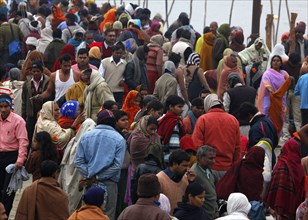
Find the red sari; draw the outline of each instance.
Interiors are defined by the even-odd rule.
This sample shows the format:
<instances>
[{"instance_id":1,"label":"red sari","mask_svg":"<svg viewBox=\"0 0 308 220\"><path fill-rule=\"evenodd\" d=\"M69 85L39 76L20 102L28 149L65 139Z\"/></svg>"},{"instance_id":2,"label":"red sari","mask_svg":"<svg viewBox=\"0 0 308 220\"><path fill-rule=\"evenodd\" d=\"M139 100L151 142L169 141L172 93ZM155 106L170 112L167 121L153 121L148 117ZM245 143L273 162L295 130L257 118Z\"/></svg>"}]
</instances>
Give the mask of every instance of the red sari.
<instances>
[{"instance_id":1,"label":"red sari","mask_svg":"<svg viewBox=\"0 0 308 220\"><path fill-rule=\"evenodd\" d=\"M62 49L60 55L56 60L53 66L52 71L53 72L54 72L61 68L60 65L60 57L65 54L69 54L71 56L72 60L72 65L76 64L77 62L75 60L75 50L73 46L69 44L66 44Z\"/></svg>"},{"instance_id":2,"label":"red sari","mask_svg":"<svg viewBox=\"0 0 308 220\"><path fill-rule=\"evenodd\" d=\"M138 91L134 90L131 90L127 95L125 99L124 103L122 107L122 110L128 113L128 117L129 127L128 125L129 129L131 125L134 121L134 118L137 113L140 109L140 107L138 106L134 106L134 102L138 94Z\"/></svg>"}]
</instances>

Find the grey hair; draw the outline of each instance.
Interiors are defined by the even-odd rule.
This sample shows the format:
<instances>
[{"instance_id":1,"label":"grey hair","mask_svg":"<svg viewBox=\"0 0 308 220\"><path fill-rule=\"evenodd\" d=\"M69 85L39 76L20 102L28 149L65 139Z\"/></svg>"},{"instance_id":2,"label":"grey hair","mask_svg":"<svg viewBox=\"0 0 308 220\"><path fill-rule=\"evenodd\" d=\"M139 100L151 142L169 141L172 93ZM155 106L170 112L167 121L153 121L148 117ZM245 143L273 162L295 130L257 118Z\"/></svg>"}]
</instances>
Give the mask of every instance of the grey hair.
<instances>
[{"instance_id":1,"label":"grey hair","mask_svg":"<svg viewBox=\"0 0 308 220\"><path fill-rule=\"evenodd\" d=\"M208 152L211 152L216 153L216 149L215 148L208 145L204 145L200 147L199 147L196 155L197 159L201 157L202 156L206 156Z\"/></svg>"}]
</instances>

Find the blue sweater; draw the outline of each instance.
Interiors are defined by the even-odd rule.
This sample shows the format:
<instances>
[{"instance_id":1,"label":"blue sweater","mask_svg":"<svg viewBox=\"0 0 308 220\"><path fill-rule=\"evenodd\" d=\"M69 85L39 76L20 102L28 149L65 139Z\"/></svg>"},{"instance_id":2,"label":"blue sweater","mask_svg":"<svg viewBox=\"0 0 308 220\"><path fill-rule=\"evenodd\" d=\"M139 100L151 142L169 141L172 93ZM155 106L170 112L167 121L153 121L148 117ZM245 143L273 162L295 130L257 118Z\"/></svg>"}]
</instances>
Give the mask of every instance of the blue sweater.
<instances>
[{"instance_id":1,"label":"blue sweater","mask_svg":"<svg viewBox=\"0 0 308 220\"><path fill-rule=\"evenodd\" d=\"M303 75L299 78L299 79L297 83L294 91L294 95L300 95L301 100L300 101L300 109L308 109L308 73L307 73Z\"/></svg>"},{"instance_id":2,"label":"blue sweater","mask_svg":"<svg viewBox=\"0 0 308 220\"><path fill-rule=\"evenodd\" d=\"M106 125L98 125L95 129L84 134L80 141L78 145L77 151L74 162L81 175L86 178L90 178L96 176L98 180L104 181L105 180L110 180L118 183L120 177L121 167L123 163L126 148L126 144L125 140L115 129L110 126Z\"/></svg>"}]
</instances>

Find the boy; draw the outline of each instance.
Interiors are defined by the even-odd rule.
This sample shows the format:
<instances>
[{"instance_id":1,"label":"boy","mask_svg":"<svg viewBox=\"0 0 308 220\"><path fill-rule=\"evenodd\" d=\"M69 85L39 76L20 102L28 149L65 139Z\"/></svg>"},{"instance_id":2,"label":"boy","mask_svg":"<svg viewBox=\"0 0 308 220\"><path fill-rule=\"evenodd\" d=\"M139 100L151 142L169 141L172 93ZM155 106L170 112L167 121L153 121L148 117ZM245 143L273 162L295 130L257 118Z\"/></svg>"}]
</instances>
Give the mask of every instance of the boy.
<instances>
[{"instance_id":1,"label":"boy","mask_svg":"<svg viewBox=\"0 0 308 220\"><path fill-rule=\"evenodd\" d=\"M168 154L173 151L176 150L180 149L180 138L185 135L185 131L183 122L181 118L181 115L183 111L183 107L185 103L183 99L180 97L176 95L172 95L167 98L165 105L168 110L167 114L159 121L157 133L161 136L163 145L165 146L164 149L165 153Z\"/></svg>"}]
</instances>

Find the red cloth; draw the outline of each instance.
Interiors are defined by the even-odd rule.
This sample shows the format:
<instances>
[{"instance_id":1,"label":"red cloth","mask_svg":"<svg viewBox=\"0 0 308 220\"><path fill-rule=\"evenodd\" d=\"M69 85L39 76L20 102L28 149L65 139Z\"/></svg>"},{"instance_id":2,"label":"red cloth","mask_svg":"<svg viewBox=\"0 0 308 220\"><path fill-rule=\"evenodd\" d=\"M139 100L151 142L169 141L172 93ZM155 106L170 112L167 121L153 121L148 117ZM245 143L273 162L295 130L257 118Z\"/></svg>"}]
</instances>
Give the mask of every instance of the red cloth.
<instances>
[{"instance_id":1,"label":"red cloth","mask_svg":"<svg viewBox=\"0 0 308 220\"><path fill-rule=\"evenodd\" d=\"M181 150L185 150L183 151L190 150L194 150L192 151L197 152L197 148L196 148L192 139L191 136L186 136L188 135L184 136L180 139L180 146Z\"/></svg>"},{"instance_id":2,"label":"red cloth","mask_svg":"<svg viewBox=\"0 0 308 220\"><path fill-rule=\"evenodd\" d=\"M52 15L53 15L51 24L52 28L52 30L55 30L61 22L65 21L66 20L64 15L61 10L59 6L55 5L53 5L51 11L52 11Z\"/></svg>"},{"instance_id":3,"label":"red cloth","mask_svg":"<svg viewBox=\"0 0 308 220\"><path fill-rule=\"evenodd\" d=\"M168 144L173 131L175 126L178 124L179 124L180 128L180 137L181 137L185 135L185 131L183 122L180 116L179 116L172 112L169 112L160 120L158 124L158 128L157 133L161 136L163 140L163 144Z\"/></svg>"},{"instance_id":4,"label":"red cloth","mask_svg":"<svg viewBox=\"0 0 308 220\"><path fill-rule=\"evenodd\" d=\"M61 56L65 54L69 54L71 56L72 60L72 65L76 64L77 62L75 60L75 50L73 46L69 44L66 44L62 49L60 55L56 60L53 66L52 71L53 72L54 72L61 68L60 65L60 60L59 60Z\"/></svg>"},{"instance_id":5,"label":"red cloth","mask_svg":"<svg viewBox=\"0 0 308 220\"><path fill-rule=\"evenodd\" d=\"M300 143L293 138L287 141L283 147L277 163L274 168L272 175L272 179L269 188L269 190L266 201L266 204L271 207L280 215L289 216L289 218L294 218L295 214L297 208L304 198L304 184L305 178L304 169L301 163Z\"/></svg>"},{"instance_id":6,"label":"red cloth","mask_svg":"<svg viewBox=\"0 0 308 220\"><path fill-rule=\"evenodd\" d=\"M124 105L123 103L122 110L128 113L128 117L129 127L130 129L130 125L134 122L134 118L137 113L140 109L140 107L134 105L134 102L138 94L138 91L134 90L131 90L127 95L125 98Z\"/></svg>"}]
</instances>

